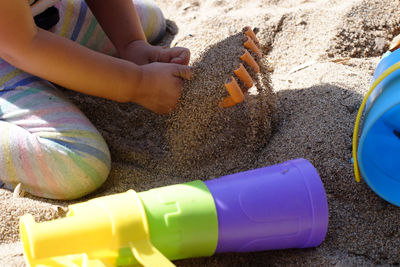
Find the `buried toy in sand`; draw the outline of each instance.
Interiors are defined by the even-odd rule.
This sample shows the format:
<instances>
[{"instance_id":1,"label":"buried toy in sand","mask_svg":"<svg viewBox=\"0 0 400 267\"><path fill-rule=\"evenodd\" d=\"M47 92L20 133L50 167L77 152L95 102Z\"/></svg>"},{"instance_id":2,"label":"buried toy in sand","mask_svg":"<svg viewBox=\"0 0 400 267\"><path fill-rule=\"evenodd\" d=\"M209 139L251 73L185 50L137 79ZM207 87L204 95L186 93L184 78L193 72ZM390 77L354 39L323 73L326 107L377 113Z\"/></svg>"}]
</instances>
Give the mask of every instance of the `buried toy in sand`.
<instances>
[{"instance_id":1,"label":"buried toy in sand","mask_svg":"<svg viewBox=\"0 0 400 267\"><path fill-rule=\"evenodd\" d=\"M229 96L224 98L220 105L222 107L230 107L242 102L243 102L244 98L244 93L253 86L253 81L251 76L242 63L239 63L238 68L233 71L236 75L243 84L245 88L244 90L241 88L235 78L231 76L229 81L224 84L226 88L229 93ZM250 49L258 58L262 58L262 54L258 46L258 40L255 34L249 26L243 29L247 39L244 43L244 47ZM244 48L243 53L240 57L241 60L248 65L254 73L260 73L260 68L257 62L249 52L250 51Z\"/></svg>"},{"instance_id":2,"label":"buried toy in sand","mask_svg":"<svg viewBox=\"0 0 400 267\"><path fill-rule=\"evenodd\" d=\"M271 88L269 68L266 58L261 51L259 42L253 30L249 27L245 27L242 31L229 37L206 48L193 63L194 76L192 80L185 83L183 94L178 106L167 121L166 144L167 157L160 165L168 174L191 176L196 173L200 176L212 176L223 175L235 168L243 168L254 161L255 152L266 145L271 135L273 122L276 111L276 96ZM206 167L214 166L220 173L204 173ZM196 43L196 36L187 42L183 41L180 45L191 47L191 44Z\"/></svg>"}]
</instances>

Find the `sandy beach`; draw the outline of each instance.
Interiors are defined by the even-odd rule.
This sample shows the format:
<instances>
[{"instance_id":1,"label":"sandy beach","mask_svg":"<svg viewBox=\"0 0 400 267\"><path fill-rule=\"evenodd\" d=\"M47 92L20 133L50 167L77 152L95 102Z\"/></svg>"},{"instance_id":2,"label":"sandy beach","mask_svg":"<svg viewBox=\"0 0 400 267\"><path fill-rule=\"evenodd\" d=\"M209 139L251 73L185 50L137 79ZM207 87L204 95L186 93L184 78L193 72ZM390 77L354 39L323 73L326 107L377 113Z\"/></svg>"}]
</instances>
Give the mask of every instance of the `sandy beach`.
<instances>
[{"instance_id":1,"label":"sandy beach","mask_svg":"<svg viewBox=\"0 0 400 267\"><path fill-rule=\"evenodd\" d=\"M176 110L169 116L159 116L134 104L121 104L69 91L64 92L88 117L103 135L110 148L113 161L110 177L101 188L83 199L75 201L51 201L30 196L13 197L13 192L0 188L0 266L25 266L18 230L18 219L25 213L31 213L37 221L45 221L65 216L67 206L75 202L126 191L132 188L138 192L153 188L196 180L207 180L230 174L301 158L309 160L317 170L325 187L329 209L329 227L324 243L315 248L247 253L228 253L202 258L173 261L178 266L390 266L400 264L400 209L377 196L362 179L360 183L355 182L351 160L352 133L358 109L371 81L374 70L390 43L400 32L398 1L351 0L347 1L329 0L237 0L156 0L173 27L160 45L189 47L192 54L191 63L195 72L194 80L185 83L185 92ZM259 74L252 74L256 79L258 94L248 93L244 102L225 111L214 104L226 94L223 83L233 71L242 47L236 43L244 26L255 28L263 56L259 62L262 69Z\"/></svg>"}]
</instances>

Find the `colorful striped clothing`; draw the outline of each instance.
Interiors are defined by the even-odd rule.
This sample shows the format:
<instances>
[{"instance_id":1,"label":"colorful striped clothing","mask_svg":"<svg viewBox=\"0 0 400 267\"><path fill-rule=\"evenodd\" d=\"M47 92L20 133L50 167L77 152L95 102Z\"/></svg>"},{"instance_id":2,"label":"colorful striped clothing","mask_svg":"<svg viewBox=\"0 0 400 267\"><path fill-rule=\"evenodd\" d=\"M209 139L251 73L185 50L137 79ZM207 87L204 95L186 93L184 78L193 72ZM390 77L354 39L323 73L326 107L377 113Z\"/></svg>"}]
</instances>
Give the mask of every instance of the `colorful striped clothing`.
<instances>
[{"instance_id":1,"label":"colorful striped clothing","mask_svg":"<svg viewBox=\"0 0 400 267\"><path fill-rule=\"evenodd\" d=\"M106 179L109 173L111 163L110 154L107 146L100 134L80 110L70 102L49 82L22 71L0 59L0 185L2 181L9 187L14 187L20 183L25 191L37 196L55 199L71 199L80 197L91 192L100 186ZM83 0L62 0L55 4L60 16L59 22L50 30L54 33L63 36L95 50L112 55L117 52L91 13ZM141 18L141 22L151 30L145 31L148 38L154 38L162 34L165 29L165 23L161 11L151 0L133 0ZM157 18L149 19L156 14Z\"/></svg>"}]
</instances>

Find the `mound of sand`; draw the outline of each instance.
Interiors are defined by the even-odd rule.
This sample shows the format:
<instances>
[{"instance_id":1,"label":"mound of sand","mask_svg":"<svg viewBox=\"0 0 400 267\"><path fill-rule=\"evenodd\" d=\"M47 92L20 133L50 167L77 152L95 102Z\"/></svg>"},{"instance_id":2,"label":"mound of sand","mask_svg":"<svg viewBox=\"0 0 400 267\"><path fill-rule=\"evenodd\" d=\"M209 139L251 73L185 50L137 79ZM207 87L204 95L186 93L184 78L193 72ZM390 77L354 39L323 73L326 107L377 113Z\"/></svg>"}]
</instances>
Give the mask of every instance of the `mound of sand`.
<instances>
[{"instance_id":1,"label":"mound of sand","mask_svg":"<svg viewBox=\"0 0 400 267\"><path fill-rule=\"evenodd\" d=\"M400 33L399 17L400 11L397 7L399 3L395 1L361 1L350 10L339 25L337 34L331 41L330 47L328 51L328 56L332 57L337 56L362 57L380 56L388 49L390 40L391 40Z\"/></svg>"},{"instance_id":2,"label":"mound of sand","mask_svg":"<svg viewBox=\"0 0 400 267\"><path fill-rule=\"evenodd\" d=\"M187 177L206 177L221 175L228 173L236 168L243 168L253 161L257 154L255 153L267 143L271 134L273 117L276 111L276 97L271 89L269 74L265 57L259 58L253 54L253 58L257 59L260 67L260 72L256 73L239 58L245 51L243 45L246 39L243 31L222 39L215 35L206 48L202 47L201 36L180 44L194 51L202 51L197 58L193 59L194 78L186 83L184 87L184 93L178 106L167 122L167 148L166 160L160 164L163 171L172 175L183 175ZM242 62L253 78L254 84L245 97L245 101L229 108L223 108L218 105L228 94L224 83L234 76L233 70L237 69ZM246 88L242 83L241 87Z\"/></svg>"}]
</instances>

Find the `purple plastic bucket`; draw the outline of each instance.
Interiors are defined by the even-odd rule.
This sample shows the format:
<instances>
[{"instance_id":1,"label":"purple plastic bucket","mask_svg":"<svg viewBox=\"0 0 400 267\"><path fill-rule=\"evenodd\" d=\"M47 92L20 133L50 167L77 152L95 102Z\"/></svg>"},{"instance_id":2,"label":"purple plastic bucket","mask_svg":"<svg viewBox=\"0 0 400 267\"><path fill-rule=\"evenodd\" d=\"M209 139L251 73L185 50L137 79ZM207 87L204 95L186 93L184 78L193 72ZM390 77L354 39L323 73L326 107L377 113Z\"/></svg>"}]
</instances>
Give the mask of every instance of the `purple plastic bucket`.
<instances>
[{"instance_id":1,"label":"purple plastic bucket","mask_svg":"<svg viewBox=\"0 0 400 267\"><path fill-rule=\"evenodd\" d=\"M324 187L317 172L310 162L304 159L296 159L272 166L234 174L205 182L214 199L218 216L218 242L216 253L225 252L242 252L312 247L319 245L324 239L327 231L328 223L328 207Z\"/></svg>"}]
</instances>

